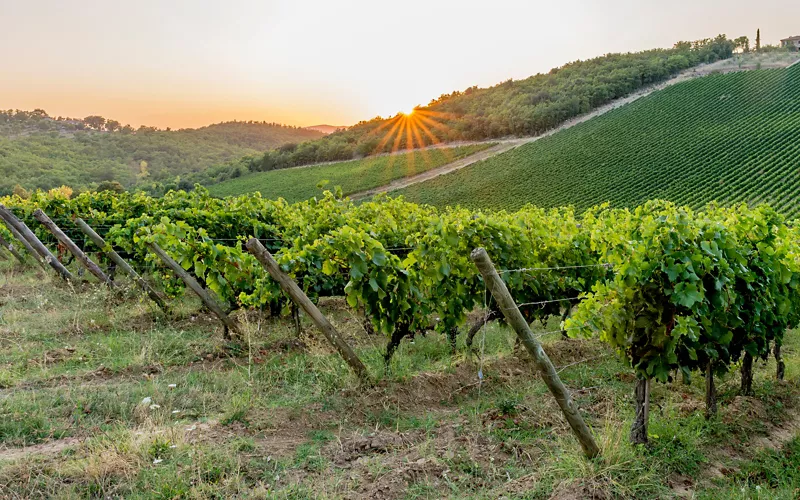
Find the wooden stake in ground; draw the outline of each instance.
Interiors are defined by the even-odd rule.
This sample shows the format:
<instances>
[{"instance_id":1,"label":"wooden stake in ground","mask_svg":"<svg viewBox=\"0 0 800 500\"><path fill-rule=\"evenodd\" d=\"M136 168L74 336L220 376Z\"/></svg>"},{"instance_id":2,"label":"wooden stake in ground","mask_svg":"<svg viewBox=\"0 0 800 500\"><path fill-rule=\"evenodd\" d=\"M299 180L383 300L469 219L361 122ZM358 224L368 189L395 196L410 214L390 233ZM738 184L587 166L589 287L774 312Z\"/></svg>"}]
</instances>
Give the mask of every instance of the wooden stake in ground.
<instances>
[{"instance_id":1,"label":"wooden stake in ground","mask_svg":"<svg viewBox=\"0 0 800 500\"><path fill-rule=\"evenodd\" d=\"M46 271L47 267L44 263L41 257L26 239L17 231L15 227L6 221L3 213L0 212L0 218L12 234L15 239L21 243L26 250L33 258L42 269Z\"/></svg>"},{"instance_id":2,"label":"wooden stake in ground","mask_svg":"<svg viewBox=\"0 0 800 500\"><path fill-rule=\"evenodd\" d=\"M55 236L58 241L73 254L80 264L82 265L102 282L111 288L114 288L114 284L105 274L96 263L94 263L63 231L40 209L36 209L33 214L38 221Z\"/></svg>"},{"instance_id":3,"label":"wooden stake in ground","mask_svg":"<svg viewBox=\"0 0 800 500\"><path fill-rule=\"evenodd\" d=\"M633 444L646 444L648 440L649 409L650 389L650 378L637 378L634 394L634 398L636 407L635 419L631 427L629 440Z\"/></svg>"},{"instance_id":4,"label":"wooden stake in ground","mask_svg":"<svg viewBox=\"0 0 800 500\"><path fill-rule=\"evenodd\" d=\"M162 249L155 242L147 244L153 251L174 273L180 277L189 288L200 298L204 305L218 317L225 327L224 335L227 340L231 338L230 331L238 335L239 329L236 323L226 314L222 308L209 292L200 285L195 278L186 271Z\"/></svg>"},{"instance_id":5,"label":"wooden stake in ground","mask_svg":"<svg viewBox=\"0 0 800 500\"><path fill-rule=\"evenodd\" d=\"M776 369L776 378L779 380L784 380L785 372L785 363L782 358L781 353L781 344L776 341L774 345L774 354L776 361L777 366Z\"/></svg>"},{"instance_id":6,"label":"wooden stake in ground","mask_svg":"<svg viewBox=\"0 0 800 500\"><path fill-rule=\"evenodd\" d=\"M74 281L74 277L45 246L25 224L24 222L20 220L4 205L0 204L0 216L9 226L14 228L20 235L21 241L26 241L32 248L34 256L38 255L56 271L62 279L69 281Z\"/></svg>"},{"instance_id":7,"label":"wooden stake in ground","mask_svg":"<svg viewBox=\"0 0 800 500\"><path fill-rule=\"evenodd\" d=\"M110 246L106 244L105 240L98 234L82 219L78 218L75 223L80 230L113 262L127 273L131 278L164 312L168 312L168 308L163 300L131 266L115 251Z\"/></svg>"},{"instance_id":8,"label":"wooden stake in ground","mask_svg":"<svg viewBox=\"0 0 800 500\"><path fill-rule=\"evenodd\" d=\"M486 251L482 248L476 248L471 254L471 258L483 277L487 287L490 291L509 324L516 332L522 343L534 359L537 370L558 403L564 415L576 436L587 458L593 458L599 455L600 451L588 427L582 418L567 389L561 381L554 366L533 334L510 294L505 284L500 277Z\"/></svg>"},{"instance_id":9,"label":"wooden stake in ground","mask_svg":"<svg viewBox=\"0 0 800 500\"><path fill-rule=\"evenodd\" d=\"M4 238L0 235L0 244L10 252L20 263L25 264L25 260L23 256L15 249L11 243L10 243Z\"/></svg>"},{"instance_id":10,"label":"wooden stake in ground","mask_svg":"<svg viewBox=\"0 0 800 500\"><path fill-rule=\"evenodd\" d=\"M742 360L741 373L741 383L740 394L743 396L750 396L754 395L752 388L753 380L753 364L754 360L753 356L746 352Z\"/></svg>"},{"instance_id":11,"label":"wooden stake in ground","mask_svg":"<svg viewBox=\"0 0 800 500\"><path fill-rule=\"evenodd\" d=\"M306 313L348 364L362 382L369 383L369 375L365 366L342 336L289 276L284 273L272 256L257 239L252 238L246 244L247 250L258 259L270 274L279 284L284 292Z\"/></svg>"},{"instance_id":12,"label":"wooden stake in ground","mask_svg":"<svg viewBox=\"0 0 800 500\"><path fill-rule=\"evenodd\" d=\"M705 418L710 419L717 414L717 397L715 388L714 377L713 362L709 361L706 368L706 403Z\"/></svg>"}]
</instances>

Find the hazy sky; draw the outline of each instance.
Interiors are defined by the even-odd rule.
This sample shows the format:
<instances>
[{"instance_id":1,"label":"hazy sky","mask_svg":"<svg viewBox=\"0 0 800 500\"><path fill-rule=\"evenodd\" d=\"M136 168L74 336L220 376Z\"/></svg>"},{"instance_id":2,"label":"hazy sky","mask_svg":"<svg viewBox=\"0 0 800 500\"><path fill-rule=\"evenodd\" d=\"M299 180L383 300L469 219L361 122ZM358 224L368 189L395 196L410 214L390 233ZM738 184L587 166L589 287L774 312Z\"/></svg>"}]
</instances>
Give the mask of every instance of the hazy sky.
<instances>
[{"instance_id":1,"label":"hazy sky","mask_svg":"<svg viewBox=\"0 0 800 500\"><path fill-rule=\"evenodd\" d=\"M669 2L642 0L475 1L245 0L135 0L0 0L0 108L44 109L51 114L80 117L96 113L137 126L141 124L178 127L197 126L224 120L266 120L298 125L330 124L344 125L379 115L391 115L444 93L474 85L488 86L510 78L523 78L573 60L615 52L671 46L676 40L706 38L723 32L732 37L747 35L754 41L756 29L761 27L763 43L775 43L781 38L800 33L800 4L795 0L673 0Z\"/></svg>"}]
</instances>

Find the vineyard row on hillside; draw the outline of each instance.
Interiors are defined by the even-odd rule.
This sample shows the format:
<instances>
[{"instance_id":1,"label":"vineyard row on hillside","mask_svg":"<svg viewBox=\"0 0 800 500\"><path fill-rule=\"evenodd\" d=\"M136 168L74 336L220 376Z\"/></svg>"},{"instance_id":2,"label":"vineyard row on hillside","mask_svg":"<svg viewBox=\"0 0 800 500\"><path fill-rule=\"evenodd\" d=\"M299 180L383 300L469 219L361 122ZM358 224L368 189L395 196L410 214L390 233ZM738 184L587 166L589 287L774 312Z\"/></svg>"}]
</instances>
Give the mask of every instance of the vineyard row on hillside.
<instances>
[{"instance_id":1,"label":"vineyard row on hillside","mask_svg":"<svg viewBox=\"0 0 800 500\"><path fill-rule=\"evenodd\" d=\"M358 205L328 193L322 198L294 204L252 196L216 199L201 188L191 193L173 192L158 200L141 194L84 194L70 200L57 192L2 200L47 243L52 244L52 236L32 215L40 208L70 234L78 235L75 218L85 219L137 268L146 271L164 293L174 296L183 292L183 284L155 257L149 244L157 244L231 308L260 308L278 315L288 313L288 303L278 285L243 245L248 238L256 237L313 301L324 296L344 296L352 309L362 312L371 327L389 337L386 364L403 338L432 328L454 338L472 310L486 309L487 319L501 318L469 256L473 248L485 248L528 322L562 314L564 331L571 336L597 336L615 348L643 383L699 373L711 378L743 361L743 391L749 391L746 374L754 358L778 354L784 333L800 321L800 252L797 229L769 206L723 208L711 205L700 211L655 200L633 210L596 207L579 216L567 208L545 210L528 206L514 213L489 214L458 209L438 210L384 197ZM76 238L87 251L98 252L90 243Z\"/></svg>"},{"instance_id":2,"label":"vineyard row on hillside","mask_svg":"<svg viewBox=\"0 0 800 500\"><path fill-rule=\"evenodd\" d=\"M635 207L650 199L664 199L698 208L712 201L730 204L768 202L778 211L789 216L799 215L800 176L796 173L800 156L800 64L786 69L754 71L708 76L677 84L577 126L458 171L399 191L411 201L441 206L456 205L477 208L519 209L527 202L546 207L568 205L584 210L599 203L611 202L613 206Z\"/></svg>"}]
</instances>

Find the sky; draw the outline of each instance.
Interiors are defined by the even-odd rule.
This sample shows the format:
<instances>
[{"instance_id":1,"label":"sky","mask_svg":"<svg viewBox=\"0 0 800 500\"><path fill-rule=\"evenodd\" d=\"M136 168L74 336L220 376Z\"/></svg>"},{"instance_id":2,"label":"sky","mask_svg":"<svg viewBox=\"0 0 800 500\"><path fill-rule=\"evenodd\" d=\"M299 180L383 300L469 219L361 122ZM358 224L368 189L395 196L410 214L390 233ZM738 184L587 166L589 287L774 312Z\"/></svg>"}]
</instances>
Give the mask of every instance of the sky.
<instances>
[{"instance_id":1,"label":"sky","mask_svg":"<svg viewBox=\"0 0 800 500\"><path fill-rule=\"evenodd\" d=\"M800 33L797 0L673 0L667 3L648 0L473 1L427 0L386 1L335 0L138 0L130 3L117 0L0 0L0 109L44 109L52 116L82 117L97 114L136 126L195 127L226 120L263 120L301 126L322 124L348 125L380 115L388 117L446 93L475 85L486 87L511 78L521 79L571 61L612 53L671 46L675 41L708 38L723 32L732 38L747 34L753 45L757 27L765 44Z\"/></svg>"}]
</instances>

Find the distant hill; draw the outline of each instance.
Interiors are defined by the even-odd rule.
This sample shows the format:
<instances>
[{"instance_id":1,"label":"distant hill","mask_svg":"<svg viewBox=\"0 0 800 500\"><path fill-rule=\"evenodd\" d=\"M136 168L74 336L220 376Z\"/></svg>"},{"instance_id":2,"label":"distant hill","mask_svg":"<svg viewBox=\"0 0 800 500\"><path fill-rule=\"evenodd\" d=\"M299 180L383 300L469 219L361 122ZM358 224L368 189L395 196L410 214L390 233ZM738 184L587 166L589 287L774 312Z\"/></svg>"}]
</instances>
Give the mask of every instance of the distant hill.
<instances>
[{"instance_id":1,"label":"distant hill","mask_svg":"<svg viewBox=\"0 0 800 500\"><path fill-rule=\"evenodd\" d=\"M312 130L320 132L326 135L342 130L344 130L348 127L344 126L318 125L314 125L316 126L303 127L307 130Z\"/></svg>"},{"instance_id":2,"label":"distant hill","mask_svg":"<svg viewBox=\"0 0 800 500\"><path fill-rule=\"evenodd\" d=\"M701 64L730 58L736 45L723 34L711 39L676 43L673 48L622 54L609 54L588 60L569 63L559 68L518 81L509 80L489 88L474 87L442 95L409 115L401 114L388 119L377 117L316 140L266 151L262 155L229 164L228 169L207 171L202 183L212 183L253 172L260 172L324 162L341 161L394 151L412 149L441 142L489 139L507 136L526 136L538 134L556 127L571 118L628 95L644 87L670 79L681 71Z\"/></svg>"},{"instance_id":3,"label":"distant hill","mask_svg":"<svg viewBox=\"0 0 800 500\"><path fill-rule=\"evenodd\" d=\"M606 201L617 207L633 207L655 198L698 207L714 200L725 204L744 202L752 204L766 202L790 217L800 216L800 173L800 64L785 68L710 75L679 83L568 129L457 171L395 192L410 201L440 206L459 205L466 207L516 210L528 202L543 207L574 205L579 211Z\"/></svg>"},{"instance_id":4,"label":"distant hill","mask_svg":"<svg viewBox=\"0 0 800 500\"><path fill-rule=\"evenodd\" d=\"M25 189L46 189L66 185L79 189L93 187L103 181L117 181L127 188L136 186L152 188L156 192L172 187L191 187L186 179L213 166L282 145L317 139L325 136L321 132L266 122L226 122L195 129L161 130L151 127L134 128L97 116L78 119L48 116L43 110L25 111L0 111L0 194L8 194L18 185Z\"/></svg>"}]
</instances>

